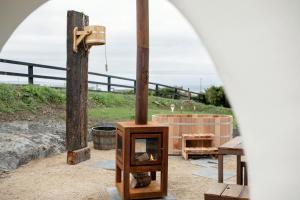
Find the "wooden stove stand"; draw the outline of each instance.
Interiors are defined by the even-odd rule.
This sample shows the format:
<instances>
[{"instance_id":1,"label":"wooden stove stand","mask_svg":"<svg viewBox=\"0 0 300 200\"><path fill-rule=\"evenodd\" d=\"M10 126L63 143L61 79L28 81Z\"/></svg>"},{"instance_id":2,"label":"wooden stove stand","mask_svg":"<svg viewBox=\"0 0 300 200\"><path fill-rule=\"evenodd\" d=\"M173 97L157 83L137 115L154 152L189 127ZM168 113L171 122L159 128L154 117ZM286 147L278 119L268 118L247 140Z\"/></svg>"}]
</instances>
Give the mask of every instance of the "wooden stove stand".
<instances>
[{"instance_id":1,"label":"wooden stove stand","mask_svg":"<svg viewBox=\"0 0 300 200\"><path fill-rule=\"evenodd\" d=\"M167 196L168 178L168 126L161 126L153 123L149 123L146 125L137 125L133 122L119 122L117 125L117 133L115 137L122 136L122 156L121 160L118 156L118 147L116 147L116 186L123 200L135 199L158 198L162 197ZM134 165L131 161L131 134L139 134L144 135L151 133L157 133L161 134L161 162L157 162L151 165L147 164L143 165ZM146 187L142 188L130 188L130 173L136 173L139 172L151 172L152 181L150 185ZM156 181L156 174L157 170L161 172L161 177L160 182Z\"/></svg>"}]
</instances>

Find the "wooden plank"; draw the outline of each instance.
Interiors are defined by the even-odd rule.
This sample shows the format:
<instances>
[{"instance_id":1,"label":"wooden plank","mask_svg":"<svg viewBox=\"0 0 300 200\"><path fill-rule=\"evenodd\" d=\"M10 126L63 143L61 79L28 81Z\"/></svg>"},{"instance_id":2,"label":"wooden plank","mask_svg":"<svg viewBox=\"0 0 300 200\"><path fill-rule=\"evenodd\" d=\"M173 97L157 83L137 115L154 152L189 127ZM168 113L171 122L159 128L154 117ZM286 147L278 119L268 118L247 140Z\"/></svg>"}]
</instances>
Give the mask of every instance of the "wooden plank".
<instances>
[{"instance_id":1,"label":"wooden plank","mask_svg":"<svg viewBox=\"0 0 300 200\"><path fill-rule=\"evenodd\" d=\"M248 172L247 167L247 163L244 161L241 162L242 168L245 170L241 172L244 172L243 177L243 183L244 185L248 185L248 174L247 170Z\"/></svg>"},{"instance_id":2,"label":"wooden plank","mask_svg":"<svg viewBox=\"0 0 300 200\"><path fill-rule=\"evenodd\" d=\"M241 149L242 147L242 140L241 136L237 136L239 137L236 137L220 146L219 148L226 149L237 149L235 148Z\"/></svg>"},{"instance_id":3,"label":"wooden plank","mask_svg":"<svg viewBox=\"0 0 300 200\"><path fill-rule=\"evenodd\" d=\"M184 152L189 153L217 153L218 149L214 147L185 147Z\"/></svg>"},{"instance_id":4,"label":"wooden plank","mask_svg":"<svg viewBox=\"0 0 300 200\"><path fill-rule=\"evenodd\" d=\"M248 186L244 186L244 187L239 197L240 197L241 200L249 200L249 190Z\"/></svg>"},{"instance_id":5,"label":"wooden plank","mask_svg":"<svg viewBox=\"0 0 300 200\"><path fill-rule=\"evenodd\" d=\"M66 89L67 87L66 102L66 146L68 151L72 151L87 147L87 103L88 81L88 52L84 50L83 44L79 45L78 53L73 52L73 31L74 27L78 27L79 30L83 30L84 26L88 25L89 21L88 16L78 12L74 11L68 11L67 16L67 82Z\"/></svg>"},{"instance_id":6,"label":"wooden plank","mask_svg":"<svg viewBox=\"0 0 300 200\"><path fill-rule=\"evenodd\" d=\"M221 195L227 187L229 185L222 183L218 183L214 184L207 192L204 193L206 194L218 196L222 196Z\"/></svg>"},{"instance_id":7,"label":"wooden plank","mask_svg":"<svg viewBox=\"0 0 300 200\"><path fill-rule=\"evenodd\" d=\"M129 195L131 197L129 197L123 200L131 199L135 199L150 198L157 198L162 196L162 192L160 190L160 186L159 182L155 181L152 181L150 185L146 187L142 188L130 188ZM121 194L123 193L123 189L122 187L123 183L121 182L119 183L116 184L116 185L119 192Z\"/></svg>"},{"instance_id":8,"label":"wooden plank","mask_svg":"<svg viewBox=\"0 0 300 200\"><path fill-rule=\"evenodd\" d=\"M156 171L160 171L162 170L162 166L160 165L148 165L146 166L131 166L130 168L130 172L132 173L143 172Z\"/></svg>"},{"instance_id":9,"label":"wooden plank","mask_svg":"<svg viewBox=\"0 0 300 200\"><path fill-rule=\"evenodd\" d=\"M243 145L242 144L242 140L241 136L239 136L225 143L218 148L218 150L219 154L236 155L244 155Z\"/></svg>"},{"instance_id":10,"label":"wooden plank","mask_svg":"<svg viewBox=\"0 0 300 200\"><path fill-rule=\"evenodd\" d=\"M149 15L148 0L136 0L137 22L137 57L136 88L136 109L135 120L136 124L147 124L148 106L148 95L149 73Z\"/></svg>"},{"instance_id":11,"label":"wooden plank","mask_svg":"<svg viewBox=\"0 0 300 200\"><path fill-rule=\"evenodd\" d=\"M239 185L229 184L221 195L222 198L238 198L241 194L243 190L243 188L244 186Z\"/></svg>"},{"instance_id":12,"label":"wooden plank","mask_svg":"<svg viewBox=\"0 0 300 200\"><path fill-rule=\"evenodd\" d=\"M237 183L238 185L242 185L242 181L243 183L242 178L242 172L241 159L241 155L237 155L237 170L236 168L237 172L237 177L236 175Z\"/></svg>"},{"instance_id":13,"label":"wooden plank","mask_svg":"<svg viewBox=\"0 0 300 200\"><path fill-rule=\"evenodd\" d=\"M84 161L90 159L90 148L86 147L87 148L78 149L80 150L68 151L67 154L67 163L71 165L74 165Z\"/></svg>"},{"instance_id":14,"label":"wooden plank","mask_svg":"<svg viewBox=\"0 0 300 200\"><path fill-rule=\"evenodd\" d=\"M223 183L223 156L224 155L220 154L218 156L218 183Z\"/></svg>"},{"instance_id":15,"label":"wooden plank","mask_svg":"<svg viewBox=\"0 0 300 200\"><path fill-rule=\"evenodd\" d=\"M126 128L132 129L131 132L136 132L146 130L152 132L162 131L161 130L161 128L169 127L166 125L160 125L159 123L155 122L149 122L146 124L137 124L133 121L124 121L122 122L118 122L117 124L117 128L123 131ZM152 131L153 130L155 131Z\"/></svg>"},{"instance_id":16,"label":"wooden plank","mask_svg":"<svg viewBox=\"0 0 300 200\"><path fill-rule=\"evenodd\" d=\"M164 127L163 130L163 141L162 158L162 168L163 168L161 172L161 188L162 196L167 196L168 188L168 151L169 133L169 129L168 127Z\"/></svg>"},{"instance_id":17,"label":"wooden plank","mask_svg":"<svg viewBox=\"0 0 300 200\"><path fill-rule=\"evenodd\" d=\"M125 131L122 138L123 140L123 165L124 169L123 174L123 181L122 190L123 188L122 198L125 200L130 199L129 189L130 189L130 151L130 134L129 129L125 129Z\"/></svg>"},{"instance_id":18,"label":"wooden plank","mask_svg":"<svg viewBox=\"0 0 300 200\"><path fill-rule=\"evenodd\" d=\"M219 147L218 149L218 153L220 154L229 155L244 155L244 150L242 149L224 149Z\"/></svg>"},{"instance_id":19,"label":"wooden plank","mask_svg":"<svg viewBox=\"0 0 300 200\"><path fill-rule=\"evenodd\" d=\"M184 134L182 135L182 139L187 140L213 140L214 138L214 134L210 133L205 133L207 134Z\"/></svg>"}]
</instances>

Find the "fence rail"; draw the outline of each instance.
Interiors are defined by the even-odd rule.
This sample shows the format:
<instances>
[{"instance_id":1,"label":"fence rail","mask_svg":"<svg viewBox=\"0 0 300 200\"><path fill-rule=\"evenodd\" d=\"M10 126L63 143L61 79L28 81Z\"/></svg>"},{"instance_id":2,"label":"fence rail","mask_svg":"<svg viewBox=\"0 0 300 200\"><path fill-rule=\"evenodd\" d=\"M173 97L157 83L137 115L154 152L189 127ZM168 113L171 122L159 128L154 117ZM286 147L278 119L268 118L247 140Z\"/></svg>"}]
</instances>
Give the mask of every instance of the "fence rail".
<instances>
[{"instance_id":1,"label":"fence rail","mask_svg":"<svg viewBox=\"0 0 300 200\"><path fill-rule=\"evenodd\" d=\"M65 73L67 69L62 67L53 66L33 63L19 61L4 59L0 59L0 63L2 63L13 64L22 66L27 67L28 71L28 73L22 73L12 72L0 71L0 75L14 76L21 77L27 77L28 79L28 84L34 84L34 78L54 80L61 80L66 81L65 77L50 76L34 74L34 68L42 68L47 69L65 71ZM92 72L88 72L89 75L92 75L102 77L106 77L108 82L88 81L89 84L102 85L108 86L107 87L107 92L113 92L111 87L115 87L131 89L136 90L136 80L134 79L123 77L117 76L98 73ZM188 90L176 87L174 87L158 83L153 82L149 82L149 86L153 86L155 86L155 90L150 87L149 88L149 90L154 91L155 91L155 95L159 96L159 89L162 88L169 88L174 90L173 97L174 98L176 98L180 96L187 97L190 99L192 96L196 96L200 97L200 93L195 92ZM133 84L131 85L116 84L112 83L112 79L122 80L129 81Z\"/></svg>"}]
</instances>

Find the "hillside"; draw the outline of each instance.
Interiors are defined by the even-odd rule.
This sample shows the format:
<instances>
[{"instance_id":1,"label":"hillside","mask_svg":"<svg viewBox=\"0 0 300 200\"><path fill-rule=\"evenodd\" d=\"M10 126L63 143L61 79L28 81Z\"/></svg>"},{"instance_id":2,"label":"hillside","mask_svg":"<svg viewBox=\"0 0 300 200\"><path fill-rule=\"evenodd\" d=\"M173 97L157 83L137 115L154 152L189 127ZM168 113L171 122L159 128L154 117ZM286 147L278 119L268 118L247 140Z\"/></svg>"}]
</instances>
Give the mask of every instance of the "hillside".
<instances>
[{"instance_id":1,"label":"hillside","mask_svg":"<svg viewBox=\"0 0 300 200\"><path fill-rule=\"evenodd\" d=\"M55 89L47 87L28 85L18 85L0 84L0 120L31 120L43 118L65 118L65 102L66 98L64 89ZM135 107L135 96L128 94L120 94L100 92L89 92L88 99L88 108L89 124L91 124L102 121L108 121L127 120L134 119ZM233 115L231 109L202 104L192 101L168 99L154 96L149 96L149 120L152 114L171 114L170 105L175 104L175 113L186 113L225 114ZM181 105L183 109L181 112Z\"/></svg>"}]
</instances>

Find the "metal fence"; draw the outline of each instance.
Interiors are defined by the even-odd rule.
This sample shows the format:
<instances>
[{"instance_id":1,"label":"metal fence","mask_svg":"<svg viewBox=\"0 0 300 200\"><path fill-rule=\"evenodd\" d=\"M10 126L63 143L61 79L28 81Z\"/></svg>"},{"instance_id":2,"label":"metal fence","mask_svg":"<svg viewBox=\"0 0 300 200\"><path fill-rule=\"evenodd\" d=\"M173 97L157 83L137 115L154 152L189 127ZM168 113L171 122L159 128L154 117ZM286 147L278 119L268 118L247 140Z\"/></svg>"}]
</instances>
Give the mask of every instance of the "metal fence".
<instances>
[{"instance_id":1,"label":"metal fence","mask_svg":"<svg viewBox=\"0 0 300 200\"><path fill-rule=\"evenodd\" d=\"M54 66L45 65L41 64L31 63L19 61L3 59L0 59L0 63L3 63L19 65L28 68L28 73L20 73L14 72L0 71L0 75L12 76L19 77L28 77L28 84L34 84L34 78L42 79L55 80L59 80L66 81L66 77L61 77L44 75L34 74L34 68L41 68L54 70L65 71L66 73L66 68ZM92 72L88 72L88 74L100 77L106 77L108 81L104 82L93 81L89 80L88 82L89 84L102 85L107 86L107 92L113 92L112 87L131 89L135 92L136 88L136 80L134 79L123 77L104 74ZM200 95L199 93L184 89L170 86L158 83L149 82L149 90L154 91L155 95L159 96L160 92L158 91L162 88L168 88L174 91L172 98L176 98L181 96L186 97L190 99L193 96L199 97ZM112 79L128 81L132 83L130 85L116 84L112 83ZM152 89L151 86L154 86L155 89ZM98 91L103 91L102 89Z\"/></svg>"}]
</instances>

